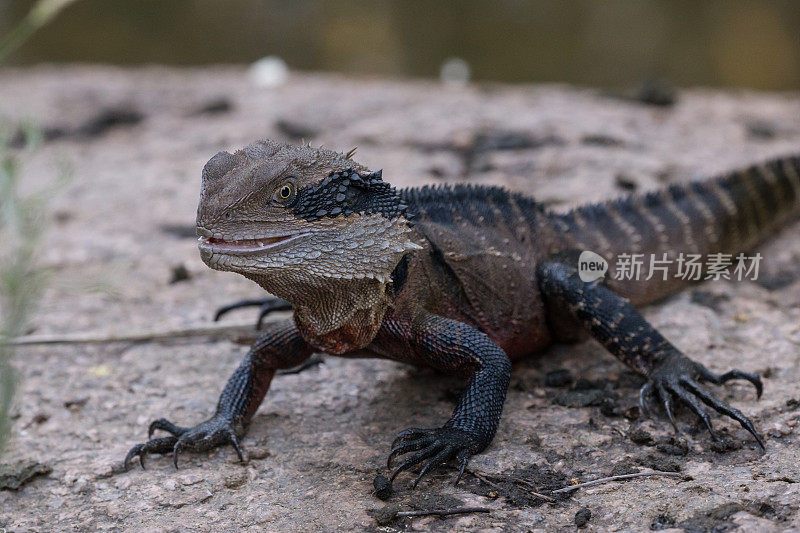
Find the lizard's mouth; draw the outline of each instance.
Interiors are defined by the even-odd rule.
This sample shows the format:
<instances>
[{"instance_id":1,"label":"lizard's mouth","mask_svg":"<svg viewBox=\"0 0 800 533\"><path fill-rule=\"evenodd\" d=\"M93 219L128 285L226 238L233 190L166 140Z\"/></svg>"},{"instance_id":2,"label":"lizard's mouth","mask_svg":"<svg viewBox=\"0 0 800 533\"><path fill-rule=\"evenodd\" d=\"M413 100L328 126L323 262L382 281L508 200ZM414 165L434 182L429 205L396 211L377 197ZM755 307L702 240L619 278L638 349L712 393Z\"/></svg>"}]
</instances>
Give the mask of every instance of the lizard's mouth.
<instances>
[{"instance_id":1,"label":"lizard's mouth","mask_svg":"<svg viewBox=\"0 0 800 533\"><path fill-rule=\"evenodd\" d=\"M214 237L199 236L198 241L198 246L201 251L207 251L213 254L240 255L252 255L272 250L304 236L308 234L294 234L281 236L263 237L256 239L249 239L231 240Z\"/></svg>"}]
</instances>

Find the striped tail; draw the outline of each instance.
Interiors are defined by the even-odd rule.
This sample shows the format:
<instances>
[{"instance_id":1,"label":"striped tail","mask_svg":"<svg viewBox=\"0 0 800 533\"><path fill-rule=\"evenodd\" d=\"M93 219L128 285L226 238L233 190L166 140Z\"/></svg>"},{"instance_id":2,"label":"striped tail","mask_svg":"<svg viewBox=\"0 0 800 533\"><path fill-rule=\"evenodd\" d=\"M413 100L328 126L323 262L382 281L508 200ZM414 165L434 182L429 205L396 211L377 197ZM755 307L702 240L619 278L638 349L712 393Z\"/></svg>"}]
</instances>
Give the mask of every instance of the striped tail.
<instances>
[{"instance_id":1,"label":"striped tail","mask_svg":"<svg viewBox=\"0 0 800 533\"><path fill-rule=\"evenodd\" d=\"M562 230L575 248L597 252L609 262L609 282L618 291L636 304L651 302L674 292L690 281L673 275L680 254L702 254L704 261L710 253L734 254L748 251L800 213L800 155L773 160L704 181L689 182L646 194L639 194L616 200L583 206L562 215L552 215L554 226ZM642 254L641 279L616 279L620 254ZM645 280L653 258L662 259L664 255L672 265L669 278L665 281L661 275Z\"/></svg>"}]
</instances>

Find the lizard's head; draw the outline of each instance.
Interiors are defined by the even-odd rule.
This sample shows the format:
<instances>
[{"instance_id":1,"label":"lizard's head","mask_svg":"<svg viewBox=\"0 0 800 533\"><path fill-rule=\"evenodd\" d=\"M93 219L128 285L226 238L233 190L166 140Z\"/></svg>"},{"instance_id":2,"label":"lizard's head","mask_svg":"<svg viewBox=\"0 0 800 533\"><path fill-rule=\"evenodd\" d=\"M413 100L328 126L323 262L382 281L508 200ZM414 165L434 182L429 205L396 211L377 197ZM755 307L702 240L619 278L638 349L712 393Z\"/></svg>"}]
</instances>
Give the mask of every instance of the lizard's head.
<instances>
[{"instance_id":1,"label":"lizard's head","mask_svg":"<svg viewBox=\"0 0 800 533\"><path fill-rule=\"evenodd\" d=\"M238 272L267 285L267 289L276 294L286 293L285 285L302 283L315 278L374 279L386 284L398 262L407 251L419 247L409 240L411 233L399 193L381 179L381 171L373 172L353 161L346 155L328 150L261 140L235 153L219 152L205 165L202 175L202 190L197 215L197 231L201 256L206 264L214 269Z\"/></svg>"}]
</instances>

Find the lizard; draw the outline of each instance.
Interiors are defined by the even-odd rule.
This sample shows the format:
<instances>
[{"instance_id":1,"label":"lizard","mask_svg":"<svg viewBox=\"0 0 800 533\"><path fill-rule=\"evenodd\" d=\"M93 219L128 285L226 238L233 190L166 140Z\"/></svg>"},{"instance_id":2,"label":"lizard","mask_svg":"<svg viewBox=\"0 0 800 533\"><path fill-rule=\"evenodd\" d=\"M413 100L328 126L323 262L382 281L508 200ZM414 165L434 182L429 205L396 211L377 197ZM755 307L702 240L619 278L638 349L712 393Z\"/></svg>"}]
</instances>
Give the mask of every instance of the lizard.
<instances>
[{"instance_id":1,"label":"lizard","mask_svg":"<svg viewBox=\"0 0 800 533\"><path fill-rule=\"evenodd\" d=\"M358 164L349 153L265 140L232 153L219 152L204 165L196 225L201 259L213 269L240 273L280 299L266 300L268 309L292 309L292 318L269 321L225 386L212 417L192 427L181 427L161 417L150 424L147 441L133 446L123 461L126 471L137 457L143 468L147 454L171 454L176 469L181 451L203 451L230 444L243 462L246 455L240 442L277 371L303 364L314 352L349 357L377 357L430 368L465 379L467 385L449 420L439 428L410 428L399 433L391 445L387 463L393 481L404 470L419 468L415 483L440 465L454 461L460 480L470 458L488 447L498 427L514 361L541 351L553 343L593 338L645 379L637 399L644 414L657 402L678 432L673 412L678 402L689 408L716 438L709 413L715 411L738 422L764 450L764 442L749 417L715 396L707 385L746 379L761 397L763 386L759 375L736 369L720 374L689 358L645 320L637 308L662 299L692 282L677 276L639 280L609 276L585 282L578 271L578 253L589 249L607 260L629 251L674 257L682 249L697 253L731 253L750 250L800 211L800 157L779 158L717 176L557 212L523 194L498 187L461 184L398 189L383 179L383 173ZM152 438L157 429L169 435Z\"/></svg>"}]
</instances>

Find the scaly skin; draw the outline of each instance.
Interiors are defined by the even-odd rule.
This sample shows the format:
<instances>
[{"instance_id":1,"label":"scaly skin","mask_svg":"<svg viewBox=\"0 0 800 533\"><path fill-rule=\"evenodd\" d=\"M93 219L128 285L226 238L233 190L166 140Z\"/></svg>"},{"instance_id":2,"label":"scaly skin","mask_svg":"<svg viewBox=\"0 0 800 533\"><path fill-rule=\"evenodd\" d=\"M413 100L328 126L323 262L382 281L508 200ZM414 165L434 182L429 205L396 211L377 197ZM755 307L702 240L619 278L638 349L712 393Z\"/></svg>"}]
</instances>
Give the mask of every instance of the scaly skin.
<instances>
[{"instance_id":1,"label":"scaly skin","mask_svg":"<svg viewBox=\"0 0 800 533\"><path fill-rule=\"evenodd\" d=\"M245 301L220 311L247 305L262 306L261 318L273 309L294 310L294 320L271 323L225 386L214 417L190 429L159 419L149 426L172 434L133 447L124 462L153 453L172 453L176 464L180 450L206 450L231 442L242 457L239 441L278 369L296 366L316 351L349 357L379 357L432 368L463 377L468 385L451 418L441 428L404 430L394 439L387 464L402 456L392 475L422 464L417 480L449 459L455 459L462 474L470 457L488 447L497 429L510 376L511 361L542 350L552 343L591 336L646 379L639 398L644 411L650 398L658 396L672 424L675 399L687 405L714 434L704 404L738 422L765 446L748 417L714 397L701 383L743 379L751 382L761 396L760 377L735 369L719 376L688 358L644 320L634 307L663 298L688 283L679 279L581 281L576 269L578 253L591 249L613 264L619 253L665 254L674 261L679 253L744 252L796 214L800 203L800 159L786 158L710 180L580 208L563 215L549 212L530 198L497 188L463 186L394 190L376 173L352 161L349 154L263 141L235 153L220 152L205 165L197 225L202 259L213 268L241 273L281 299Z\"/></svg>"}]
</instances>

